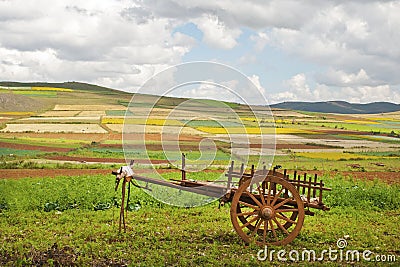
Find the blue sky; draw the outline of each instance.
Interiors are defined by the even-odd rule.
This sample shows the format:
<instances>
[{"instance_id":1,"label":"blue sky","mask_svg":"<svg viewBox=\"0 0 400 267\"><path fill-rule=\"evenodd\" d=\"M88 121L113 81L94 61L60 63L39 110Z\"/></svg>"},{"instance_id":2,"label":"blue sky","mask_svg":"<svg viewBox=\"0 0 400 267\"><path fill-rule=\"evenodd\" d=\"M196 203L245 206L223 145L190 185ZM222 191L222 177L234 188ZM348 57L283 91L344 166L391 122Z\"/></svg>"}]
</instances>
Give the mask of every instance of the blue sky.
<instances>
[{"instance_id":1,"label":"blue sky","mask_svg":"<svg viewBox=\"0 0 400 267\"><path fill-rule=\"evenodd\" d=\"M229 50L214 48L202 42L203 34L194 23L190 22L179 26L173 30L172 34L179 32L192 37L196 40L196 45L186 54L182 57L184 62L201 61L208 60L223 63L236 68L240 71L248 75L256 74L260 79L260 83L264 85L270 92L277 92L283 89L285 85L281 82L289 79L300 72L310 73L311 74L318 70L320 71L322 67L302 60L298 58L291 57L277 48L267 45L260 51L255 50L255 43L251 40L251 36L258 34L253 30L244 27L241 33L237 40L238 45Z\"/></svg>"},{"instance_id":2,"label":"blue sky","mask_svg":"<svg viewBox=\"0 0 400 267\"><path fill-rule=\"evenodd\" d=\"M269 102L342 100L358 103L385 101L400 103L400 46L400 15L400 1L344 1L340 0L318 1L296 1L292 0L266 1L249 0L245 1L226 0L214 2L201 1L155 0L142 1L130 0L89 0L84 2L76 0L30 0L0 1L0 80L61 82L66 81L82 81L133 92L139 90L144 83L154 75L174 65L195 61L211 61L228 65L244 73L265 95ZM200 87L191 91L191 97L204 97L206 88ZM207 94L209 98L220 99L225 96L216 90ZM166 86L174 80L172 76L160 82Z\"/></svg>"}]
</instances>

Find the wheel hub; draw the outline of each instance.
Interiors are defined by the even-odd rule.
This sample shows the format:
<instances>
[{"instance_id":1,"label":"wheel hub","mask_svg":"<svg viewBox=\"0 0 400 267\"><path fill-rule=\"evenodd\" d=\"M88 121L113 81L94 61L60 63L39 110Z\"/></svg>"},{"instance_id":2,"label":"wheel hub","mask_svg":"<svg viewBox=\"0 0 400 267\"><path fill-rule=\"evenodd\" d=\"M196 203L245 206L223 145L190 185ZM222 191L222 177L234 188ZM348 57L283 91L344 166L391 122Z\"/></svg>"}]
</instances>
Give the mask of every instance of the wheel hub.
<instances>
[{"instance_id":1,"label":"wheel hub","mask_svg":"<svg viewBox=\"0 0 400 267\"><path fill-rule=\"evenodd\" d=\"M273 208L269 206L265 207L261 209L261 213L260 216L264 219L268 220L272 219L275 215L275 212Z\"/></svg>"}]
</instances>

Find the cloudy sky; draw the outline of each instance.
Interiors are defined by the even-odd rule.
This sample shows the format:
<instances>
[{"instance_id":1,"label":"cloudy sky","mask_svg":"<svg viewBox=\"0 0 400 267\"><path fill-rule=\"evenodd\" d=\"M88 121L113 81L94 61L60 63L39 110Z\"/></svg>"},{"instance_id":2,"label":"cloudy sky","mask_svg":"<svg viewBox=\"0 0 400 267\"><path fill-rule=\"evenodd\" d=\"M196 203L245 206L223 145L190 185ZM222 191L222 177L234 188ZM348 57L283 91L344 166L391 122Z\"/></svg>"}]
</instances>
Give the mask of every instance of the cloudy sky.
<instances>
[{"instance_id":1,"label":"cloudy sky","mask_svg":"<svg viewBox=\"0 0 400 267\"><path fill-rule=\"evenodd\" d=\"M87 82L119 89L135 91L154 74L176 64L192 61L213 61L229 65L243 72L263 91L270 102L297 100L317 101L322 100L344 100L354 102L388 101L400 103L400 1L345 0L319 1L255 0L251 1L159 0L134 1L116 0L59 1L43 0L0 0L0 81L47 81L52 82L75 81ZM192 93L202 95L200 87ZM209 95L220 99L220 94Z\"/></svg>"}]
</instances>

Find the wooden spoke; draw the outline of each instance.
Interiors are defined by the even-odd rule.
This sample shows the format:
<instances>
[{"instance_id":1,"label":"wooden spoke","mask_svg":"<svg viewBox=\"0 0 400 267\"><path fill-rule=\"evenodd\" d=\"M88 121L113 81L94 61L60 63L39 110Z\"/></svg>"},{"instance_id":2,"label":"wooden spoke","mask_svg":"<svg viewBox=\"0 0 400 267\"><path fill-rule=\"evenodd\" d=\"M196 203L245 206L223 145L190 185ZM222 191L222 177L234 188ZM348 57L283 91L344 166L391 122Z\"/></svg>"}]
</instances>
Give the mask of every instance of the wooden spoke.
<instances>
[{"instance_id":1,"label":"wooden spoke","mask_svg":"<svg viewBox=\"0 0 400 267\"><path fill-rule=\"evenodd\" d=\"M297 222L290 219L285 216L281 216L280 214L275 214L276 217L284 220L292 224L297 224Z\"/></svg>"},{"instance_id":2,"label":"wooden spoke","mask_svg":"<svg viewBox=\"0 0 400 267\"><path fill-rule=\"evenodd\" d=\"M270 227L272 231L274 237L276 241L278 240L274 225L273 226L272 220L269 220Z\"/></svg>"},{"instance_id":3,"label":"wooden spoke","mask_svg":"<svg viewBox=\"0 0 400 267\"><path fill-rule=\"evenodd\" d=\"M263 237L263 245L267 244L266 243L266 235L268 228L268 220L264 220L264 224Z\"/></svg>"},{"instance_id":4,"label":"wooden spoke","mask_svg":"<svg viewBox=\"0 0 400 267\"><path fill-rule=\"evenodd\" d=\"M250 196L255 203L260 207L264 206L257 200L253 194L246 190L245 193Z\"/></svg>"},{"instance_id":5,"label":"wooden spoke","mask_svg":"<svg viewBox=\"0 0 400 267\"><path fill-rule=\"evenodd\" d=\"M295 186L280 177L272 175L268 175L263 183L268 187L264 194L258 183L256 194L252 194L249 189L251 178L241 184L238 189L234 191L231 208L231 219L234 229L243 240L247 243L255 242L258 245L284 245L290 243L299 233L303 224L305 213L304 208L304 204ZM273 196L272 184L277 184L277 194ZM290 193L291 197L280 197L281 193L286 191ZM274 211L268 218L268 210L260 212L261 209L269 208ZM257 198L259 193L261 199Z\"/></svg>"},{"instance_id":6,"label":"wooden spoke","mask_svg":"<svg viewBox=\"0 0 400 267\"><path fill-rule=\"evenodd\" d=\"M271 202L271 206L275 206L274 205L278 199L281 193L283 192L284 188L282 187L281 189L275 196L272 203Z\"/></svg>"},{"instance_id":7,"label":"wooden spoke","mask_svg":"<svg viewBox=\"0 0 400 267\"><path fill-rule=\"evenodd\" d=\"M275 211L278 212L280 213L283 212L298 212L298 209L292 209L288 208L290 209L279 209Z\"/></svg>"},{"instance_id":8,"label":"wooden spoke","mask_svg":"<svg viewBox=\"0 0 400 267\"><path fill-rule=\"evenodd\" d=\"M266 204L265 200L264 195L261 191L261 188L260 188L262 184L262 183L258 186L257 190L258 189L259 194L262 201L262 205L266 205Z\"/></svg>"},{"instance_id":9,"label":"wooden spoke","mask_svg":"<svg viewBox=\"0 0 400 267\"><path fill-rule=\"evenodd\" d=\"M257 211L249 211L251 212L247 212L237 213L237 216L242 216L249 215L245 218L248 218L248 216L253 215L257 213Z\"/></svg>"},{"instance_id":10,"label":"wooden spoke","mask_svg":"<svg viewBox=\"0 0 400 267\"><path fill-rule=\"evenodd\" d=\"M288 235L289 235L289 233L283 226L276 218L273 218L274 221L282 231Z\"/></svg>"},{"instance_id":11,"label":"wooden spoke","mask_svg":"<svg viewBox=\"0 0 400 267\"><path fill-rule=\"evenodd\" d=\"M254 229L251 234L250 236L254 236L254 235L258 230L262 224L263 220L260 218L259 222L258 220L257 222Z\"/></svg>"},{"instance_id":12,"label":"wooden spoke","mask_svg":"<svg viewBox=\"0 0 400 267\"><path fill-rule=\"evenodd\" d=\"M284 200L278 204L274 206L274 209L277 210L277 209L291 200L293 199L290 198L288 198Z\"/></svg>"},{"instance_id":13,"label":"wooden spoke","mask_svg":"<svg viewBox=\"0 0 400 267\"><path fill-rule=\"evenodd\" d=\"M269 183L268 189L267 202L268 207L269 206L271 202L271 198L270 200L271 194L271 183Z\"/></svg>"},{"instance_id":14,"label":"wooden spoke","mask_svg":"<svg viewBox=\"0 0 400 267\"><path fill-rule=\"evenodd\" d=\"M246 227L252 223L252 222L256 221L259 217L258 216L254 217L254 218L250 220L246 223L239 227L243 228Z\"/></svg>"},{"instance_id":15,"label":"wooden spoke","mask_svg":"<svg viewBox=\"0 0 400 267\"><path fill-rule=\"evenodd\" d=\"M246 202L240 201L239 202L239 203L248 207L252 208L256 210L259 210L259 207L257 206L255 206Z\"/></svg>"}]
</instances>

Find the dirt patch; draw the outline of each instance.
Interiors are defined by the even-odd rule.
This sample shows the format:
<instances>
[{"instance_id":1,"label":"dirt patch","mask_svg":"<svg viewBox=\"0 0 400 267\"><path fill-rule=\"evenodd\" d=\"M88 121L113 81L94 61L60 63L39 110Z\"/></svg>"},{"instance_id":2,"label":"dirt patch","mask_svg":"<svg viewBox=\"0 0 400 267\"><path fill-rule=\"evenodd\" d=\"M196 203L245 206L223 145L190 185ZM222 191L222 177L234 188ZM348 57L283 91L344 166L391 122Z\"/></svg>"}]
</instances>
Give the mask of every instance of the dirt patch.
<instances>
[{"instance_id":1,"label":"dirt patch","mask_svg":"<svg viewBox=\"0 0 400 267\"><path fill-rule=\"evenodd\" d=\"M331 148L333 147L319 145L315 144L317 145L298 144L276 144L276 147L274 147L278 150L295 149L326 149ZM250 144L250 148L261 148L262 144ZM271 145L267 145L269 144L263 146L266 148L272 149L275 148Z\"/></svg>"},{"instance_id":2,"label":"dirt patch","mask_svg":"<svg viewBox=\"0 0 400 267\"><path fill-rule=\"evenodd\" d=\"M18 124L7 124L6 128L1 130L0 131L5 132L34 132L45 133L49 132L56 133L62 132L79 133L108 133L103 128L96 124L76 124L48 123L44 123L26 124L20 123Z\"/></svg>"},{"instance_id":3,"label":"dirt patch","mask_svg":"<svg viewBox=\"0 0 400 267\"><path fill-rule=\"evenodd\" d=\"M23 95L19 95L11 93L1 93L0 96L0 111L8 111L6 112L15 111L19 111L23 112L30 111L36 111L41 109L46 106L42 101L28 97Z\"/></svg>"},{"instance_id":4,"label":"dirt patch","mask_svg":"<svg viewBox=\"0 0 400 267\"><path fill-rule=\"evenodd\" d=\"M99 133L44 133L2 133L1 135L4 137L8 138L19 137L42 138L57 139L77 140L94 141L98 142L104 140L122 140L122 134L108 133L101 134Z\"/></svg>"},{"instance_id":5,"label":"dirt patch","mask_svg":"<svg viewBox=\"0 0 400 267\"><path fill-rule=\"evenodd\" d=\"M73 149L67 148L54 147L42 146L33 145L23 144L19 144L4 142L0 142L0 147L5 148L17 149L22 150L35 150L49 152L67 152L72 150Z\"/></svg>"},{"instance_id":6,"label":"dirt patch","mask_svg":"<svg viewBox=\"0 0 400 267\"><path fill-rule=\"evenodd\" d=\"M24 254L24 258L28 261L30 266L80 266L78 257L82 254L75 249L69 246L59 247L57 243L54 243L51 247L44 251L40 251L36 249L32 248L29 252ZM93 259L92 266L128 266L130 262L125 260L107 259L103 259ZM15 265L21 260L21 255L17 254L12 255L6 252L0 255L0 265L6 265L11 263Z\"/></svg>"},{"instance_id":7,"label":"dirt patch","mask_svg":"<svg viewBox=\"0 0 400 267\"><path fill-rule=\"evenodd\" d=\"M146 150L153 151L176 151L180 149L182 151L198 151L200 146L196 145L179 145L179 146L164 144L165 145L159 144L146 144L145 146ZM120 144L101 144L97 147L104 148L108 148L121 149L122 151L122 145ZM144 145L135 144L133 145L129 145L129 149L142 149ZM215 148L212 146L202 146L202 149L209 150L211 150Z\"/></svg>"}]
</instances>

